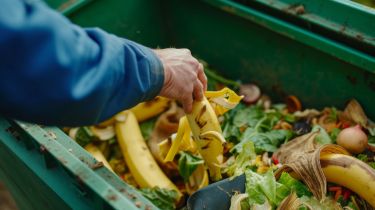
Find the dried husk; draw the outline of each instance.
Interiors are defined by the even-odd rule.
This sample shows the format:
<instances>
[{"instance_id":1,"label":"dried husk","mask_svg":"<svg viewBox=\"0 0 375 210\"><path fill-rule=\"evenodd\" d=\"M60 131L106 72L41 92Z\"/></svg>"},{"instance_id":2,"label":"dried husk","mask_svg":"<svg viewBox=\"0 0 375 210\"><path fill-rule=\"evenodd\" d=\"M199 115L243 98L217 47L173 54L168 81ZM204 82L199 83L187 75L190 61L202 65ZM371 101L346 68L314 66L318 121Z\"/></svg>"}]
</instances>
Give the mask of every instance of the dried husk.
<instances>
[{"instance_id":1,"label":"dried husk","mask_svg":"<svg viewBox=\"0 0 375 210\"><path fill-rule=\"evenodd\" d=\"M178 173L176 164L172 162L166 163L162 160L164 159L160 154L158 143L169 137L174 133L177 132L178 127L179 123L179 119L184 115L183 109L177 106L176 102L172 102L170 107L167 111L160 115L156 123L153 131L148 142L149 147L151 152L156 160L163 169L163 170L174 174Z\"/></svg>"},{"instance_id":2,"label":"dried husk","mask_svg":"<svg viewBox=\"0 0 375 210\"><path fill-rule=\"evenodd\" d=\"M312 132L299 137L298 137L284 145L275 153L276 156L283 165L275 172L275 176L277 179L281 176L282 172L289 172L294 177L302 180L307 186L316 198L321 201L325 199L326 192L327 182L320 164L320 156L324 154L334 153L337 154L349 154L346 150L341 147L337 145L331 144L320 146L316 144L314 140L318 132Z\"/></svg>"},{"instance_id":3,"label":"dried husk","mask_svg":"<svg viewBox=\"0 0 375 210\"><path fill-rule=\"evenodd\" d=\"M231 205L229 209L230 210L241 210L241 201L242 201L247 198L248 198L248 194L247 193L243 193L241 194L238 192L236 192L231 198Z\"/></svg>"},{"instance_id":4,"label":"dried husk","mask_svg":"<svg viewBox=\"0 0 375 210\"><path fill-rule=\"evenodd\" d=\"M350 100L341 116L343 120L348 120L354 123L359 124L364 127L366 127L368 123L368 119L364 111L358 101L354 99Z\"/></svg>"},{"instance_id":5,"label":"dried husk","mask_svg":"<svg viewBox=\"0 0 375 210\"><path fill-rule=\"evenodd\" d=\"M277 209L278 210L298 210L302 203L300 201L295 192L293 192L281 202Z\"/></svg>"},{"instance_id":6,"label":"dried husk","mask_svg":"<svg viewBox=\"0 0 375 210\"><path fill-rule=\"evenodd\" d=\"M321 113L321 112L315 109L306 109L303 111L297 111L293 113L294 116L300 118L310 118L308 119L312 118L317 117L322 114Z\"/></svg>"}]
</instances>

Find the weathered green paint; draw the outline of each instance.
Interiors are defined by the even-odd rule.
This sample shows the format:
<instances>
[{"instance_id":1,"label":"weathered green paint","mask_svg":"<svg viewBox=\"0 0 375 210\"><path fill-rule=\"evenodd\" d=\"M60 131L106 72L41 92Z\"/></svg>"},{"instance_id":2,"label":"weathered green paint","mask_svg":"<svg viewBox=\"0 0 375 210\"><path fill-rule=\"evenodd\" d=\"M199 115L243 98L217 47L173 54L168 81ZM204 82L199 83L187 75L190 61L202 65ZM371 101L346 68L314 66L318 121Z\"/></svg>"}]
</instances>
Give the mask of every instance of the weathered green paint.
<instances>
[{"instance_id":1,"label":"weathered green paint","mask_svg":"<svg viewBox=\"0 0 375 210\"><path fill-rule=\"evenodd\" d=\"M373 55L359 49L373 49L375 27L367 27L373 24L374 12L347 2L341 3L337 0L297 1L305 6L308 13L300 15L292 15L287 19L279 18L274 12L225 0L161 0L46 0L50 5L67 15L73 22L86 27L100 27L112 33L140 42L149 47L168 47L172 46L190 48L195 55L205 60L226 77L259 84L264 92L279 102L287 94L297 95L306 107L336 106L342 108L348 99L357 98L371 118L375 118L375 63ZM134 202L139 201L143 204L152 205L134 190L105 168L91 169L96 162L91 156L57 128L42 127L23 123L14 123L22 135L16 139L15 135L5 130L11 125L5 120L0 118L0 177L7 182L21 209L135 209ZM298 19L318 25L338 34L341 26L345 24L345 29L342 33L350 39L355 39L357 33L361 33L363 46L347 45L337 36L324 37L321 33L293 23ZM267 0L253 0L275 10L280 10L296 2L295 0L272 0L273 4L267 4ZM134 193L136 199L130 199ZM41 145L44 152L40 153Z\"/></svg>"},{"instance_id":2,"label":"weathered green paint","mask_svg":"<svg viewBox=\"0 0 375 210\"><path fill-rule=\"evenodd\" d=\"M0 149L2 156L0 160L1 175L10 187L20 208L33 210L48 209L96 209L100 210L105 209L157 209L148 200L144 198L134 189L126 184L117 176L104 167L96 168L97 161L83 149L57 128L42 127L22 122L16 122L11 126L5 119L0 119Z\"/></svg>"},{"instance_id":3,"label":"weathered green paint","mask_svg":"<svg viewBox=\"0 0 375 210\"><path fill-rule=\"evenodd\" d=\"M251 8L246 8L230 1L222 0L209 0L203 1L171 0L163 8L169 15L167 26L168 35L174 46L190 48L193 53L206 61L228 78L240 79L246 82L252 81L260 85L262 90L278 101L282 101L283 96L290 94L297 95L303 103L304 107L312 107L321 108L325 106L336 106L342 109L346 101L352 98L358 99L370 117L375 119L375 112L373 108L375 104L375 59L369 55L362 53L321 36L315 34Z\"/></svg>"},{"instance_id":4,"label":"weathered green paint","mask_svg":"<svg viewBox=\"0 0 375 210\"><path fill-rule=\"evenodd\" d=\"M67 15L75 23L87 27L99 27L107 31L143 44L150 47L167 46L167 41L165 35L166 31L162 30L164 22L165 14L162 13L161 9L161 3L157 0L92 0L89 4Z\"/></svg>"}]
</instances>

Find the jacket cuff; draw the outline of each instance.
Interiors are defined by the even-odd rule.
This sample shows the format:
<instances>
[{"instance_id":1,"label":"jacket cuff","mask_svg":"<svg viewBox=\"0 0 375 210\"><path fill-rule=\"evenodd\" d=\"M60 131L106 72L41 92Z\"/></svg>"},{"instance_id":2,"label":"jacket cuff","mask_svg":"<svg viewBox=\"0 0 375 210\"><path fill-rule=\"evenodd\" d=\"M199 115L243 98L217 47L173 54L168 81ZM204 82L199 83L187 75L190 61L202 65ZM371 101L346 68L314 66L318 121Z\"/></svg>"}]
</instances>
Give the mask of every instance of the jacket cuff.
<instances>
[{"instance_id":1,"label":"jacket cuff","mask_svg":"<svg viewBox=\"0 0 375 210\"><path fill-rule=\"evenodd\" d=\"M146 101L155 98L160 92L164 84L164 69L163 65L161 61L153 51L153 50L147 47L141 46L142 50L145 54L149 62L148 62L150 66L150 81L149 90L145 95L143 99Z\"/></svg>"}]
</instances>

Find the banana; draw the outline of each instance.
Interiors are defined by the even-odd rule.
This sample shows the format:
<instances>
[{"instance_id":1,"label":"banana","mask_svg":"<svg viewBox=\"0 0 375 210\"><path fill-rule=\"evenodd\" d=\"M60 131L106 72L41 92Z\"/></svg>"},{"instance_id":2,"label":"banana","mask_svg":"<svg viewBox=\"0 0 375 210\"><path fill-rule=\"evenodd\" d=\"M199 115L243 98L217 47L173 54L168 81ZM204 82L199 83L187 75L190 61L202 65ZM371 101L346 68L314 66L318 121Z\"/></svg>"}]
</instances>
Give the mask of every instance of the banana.
<instances>
[{"instance_id":1,"label":"banana","mask_svg":"<svg viewBox=\"0 0 375 210\"><path fill-rule=\"evenodd\" d=\"M353 157L348 155L338 154L325 154L320 156L320 162L325 176L328 181L345 187L351 190L359 195L369 203L373 207L375 207L375 170L365 163Z\"/></svg>"},{"instance_id":2,"label":"banana","mask_svg":"<svg viewBox=\"0 0 375 210\"><path fill-rule=\"evenodd\" d=\"M181 145L183 141L187 141L190 139L190 135L191 131L188 123L187 120L186 115L179 120L179 125L177 133L175 138L172 137L172 143L171 147L168 152L164 160L164 162L168 162L172 161L179 150L180 146Z\"/></svg>"},{"instance_id":3,"label":"banana","mask_svg":"<svg viewBox=\"0 0 375 210\"><path fill-rule=\"evenodd\" d=\"M144 140L140 130L139 125L135 116L131 111L125 111L116 116L116 121L115 128L117 136L118 142L122 151L124 158L129 169L138 185L143 188L147 187L151 188L157 186L161 188L165 188L171 190L175 190L178 194L178 200L181 198L182 194L174 184L168 178L162 171L153 157Z\"/></svg>"},{"instance_id":4,"label":"banana","mask_svg":"<svg viewBox=\"0 0 375 210\"><path fill-rule=\"evenodd\" d=\"M205 95L208 100L213 108L215 112L218 116L222 115L231 109L232 109L242 100L243 96L239 96L232 90L226 87L218 91L207 91L206 90Z\"/></svg>"},{"instance_id":5,"label":"banana","mask_svg":"<svg viewBox=\"0 0 375 210\"><path fill-rule=\"evenodd\" d=\"M201 165L199 165L189 178L189 181L186 183L185 184L186 189L189 195L191 195L198 190L202 188L207 186L209 183L208 174L206 169L203 164Z\"/></svg>"},{"instance_id":6,"label":"banana","mask_svg":"<svg viewBox=\"0 0 375 210\"><path fill-rule=\"evenodd\" d=\"M102 153L96 146L92 144L89 144L84 147L97 161L102 162L104 166L108 168L110 171L114 172L112 168Z\"/></svg>"},{"instance_id":7,"label":"banana","mask_svg":"<svg viewBox=\"0 0 375 210\"><path fill-rule=\"evenodd\" d=\"M115 137L115 133L114 128L112 125L110 125L106 127L92 126L90 126L90 129L92 132L99 140L104 141L110 140L111 138Z\"/></svg>"},{"instance_id":8,"label":"banana","mask_svg":"<svg viewBox=\"0 0 375 210\"><path fill-rule=\"evenodd\" d=\"M207 91L203 100L194 102L193 105L192 113L185 116L180 119L179 126L177 133L176 138L172 139L172 144L164 160L165 162L172 161L177 152L188 148L193 149L197 147L199 152L205 161L210 173L210 176L214 181L221 180L221 166L223 162L223 144L226 142L222 135L222 131L217 116L223 114L237 105L243 96L239 96L233 91L228 88L224 88L219 91ZM164 142L158 145L164 150L168 142ZM191 133L192 133L195 144L192 144L191 139Z\"/></svg>"},{"instance_id":9,"label":"banana","mask_svg":"<svg viewBox=\"0 0 375 210\"><path fill-rule=\"evenodd\" d=\"M168 109L168 108L170 104L171 100L163 97L157 97L151 101L143 102L130 109L134 114L139 122L142 122L146 120L156 116Z\"/></svg>"},{"instance_id":10,"label":"banana","mask_svg":"<svg viewBox=\"0 0 375 210\"><path fill-rule=\"evenodd\" d=\"M193 104L193 108L191 114L186 114L189 124L190 128L192 132L194 141L195 141L198 147L199 152L205 161L210 173L210 177L215 181L220 180L221 178L221 166L223 162L223 144L226 142L222 136L222 131L218 120L214 110L206 98L201 101L195 101Z\"/></svg>"}]
</instances>

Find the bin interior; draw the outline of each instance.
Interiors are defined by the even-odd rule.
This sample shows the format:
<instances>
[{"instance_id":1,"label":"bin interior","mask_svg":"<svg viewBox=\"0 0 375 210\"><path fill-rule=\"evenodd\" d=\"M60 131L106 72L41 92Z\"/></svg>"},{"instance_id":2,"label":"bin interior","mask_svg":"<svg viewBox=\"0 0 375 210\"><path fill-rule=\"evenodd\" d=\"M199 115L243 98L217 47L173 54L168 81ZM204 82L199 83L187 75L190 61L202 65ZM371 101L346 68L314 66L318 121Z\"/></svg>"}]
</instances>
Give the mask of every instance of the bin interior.
<instances>
[{"instance_id":1,"label":"bin interior","mask_svg":"<svg viewBox=\"0 0 375 210\"><path fill-rule=\"evenodd\" d=\"M206 61L221 74L232 79L240 79L244 82L253 82L259 85L263 91L277 101L282 101L286 95L291 94L298 96L305 107L321 108L325 106L336 106L342 109L348 99L355 98L361 103L370 118L375 119L375 79L375 58L371 53L373 49L374 31L362 31L368 41L361 43L369 50L361 51L359 47L348 45L338 36L327 37L317 31L295 24L293 15L287 19L280 19L273 13L244 5L240 1L218 0L107 0L47 0L48 4L67 15L74 23L87 27L100 27L107 31L154 48L174 47L191 49L193 54ZM62 131L25 124L13 123L26 133L26 138L9 129L14 127L7 121L0 118L0 150L4 156L0 162L0 177L8 178L8 183L12 183L12 192L19 195L19 200L27 201L29 205L19 206L25 209L38 209L60 203L59 210L68 206L83 209L109 209L127 206L131 209L137 208L121 192L133 191L119 179L105 169L91 170L89 166L95 163L94 159L76 144L65 136ZM32 185L27 186L31 179L40 189L39 193L32 193ZM76 180L76 176L83 172L87 175L88 179ZM375 10L366 10L366 17L375 17ZM81 181L85 182L91 188L81 191ZM55 164L65 166L61 167L48 166L52 156ZM58 140L48 135L52 130L57 136ZM141 196L139 200L146 203L142 207L149 205ZM77 198L77 188L79 192L85 194ZM71 187L71 183L78 183L78 187ZM349 6L355 3L343 0ZM20 142L26 142L26 147L20 146ZM117 200L107 194L116 194ZM278 0L286 3L293 0ZM309 12L309 6L305 4L305 9ZM3 170L14 166L14 170ZM82 156L87 164L82 163ZM57 158L64 157L65 161ZM47 148L47 153L42 151ZM338 28L332 27L332 31Z\"/></svg>"},{"instance_id":2,"label":"bin interior","mask_svg":"<svg viewBox=\"0 0 375 210\"><path fill-rule=\"evenodd\" d=\"M112 0L108 1L95 0L73 12L70 8L68 16L74 22L80 25L90 27L100 27L110 32L144 44L150 47L168 47L189 48L195 56L205 60L222 75L232 79L240 79L244 82L253 82L259 85L263 91L279 102L289 93L298 96L306 107L312 107L321 108L325 106L336 106L342 109L348 99L355 98L362 104L370 118L375 119L375 109L371 109L375 104L375 56L350 47L333 38L329 39L323 36L278 19L269 14L250 9L245 6L222 0L204 1L173 0L163 1L131 0L133 1ZM375 18L375 12L368 8L366 18L371 17ZM367 36L374 38L372 30ZM356 4L351 2L343 2L346 4ZM353 5L354 11L359 5Z\"/></svg>"}]
</instances>

